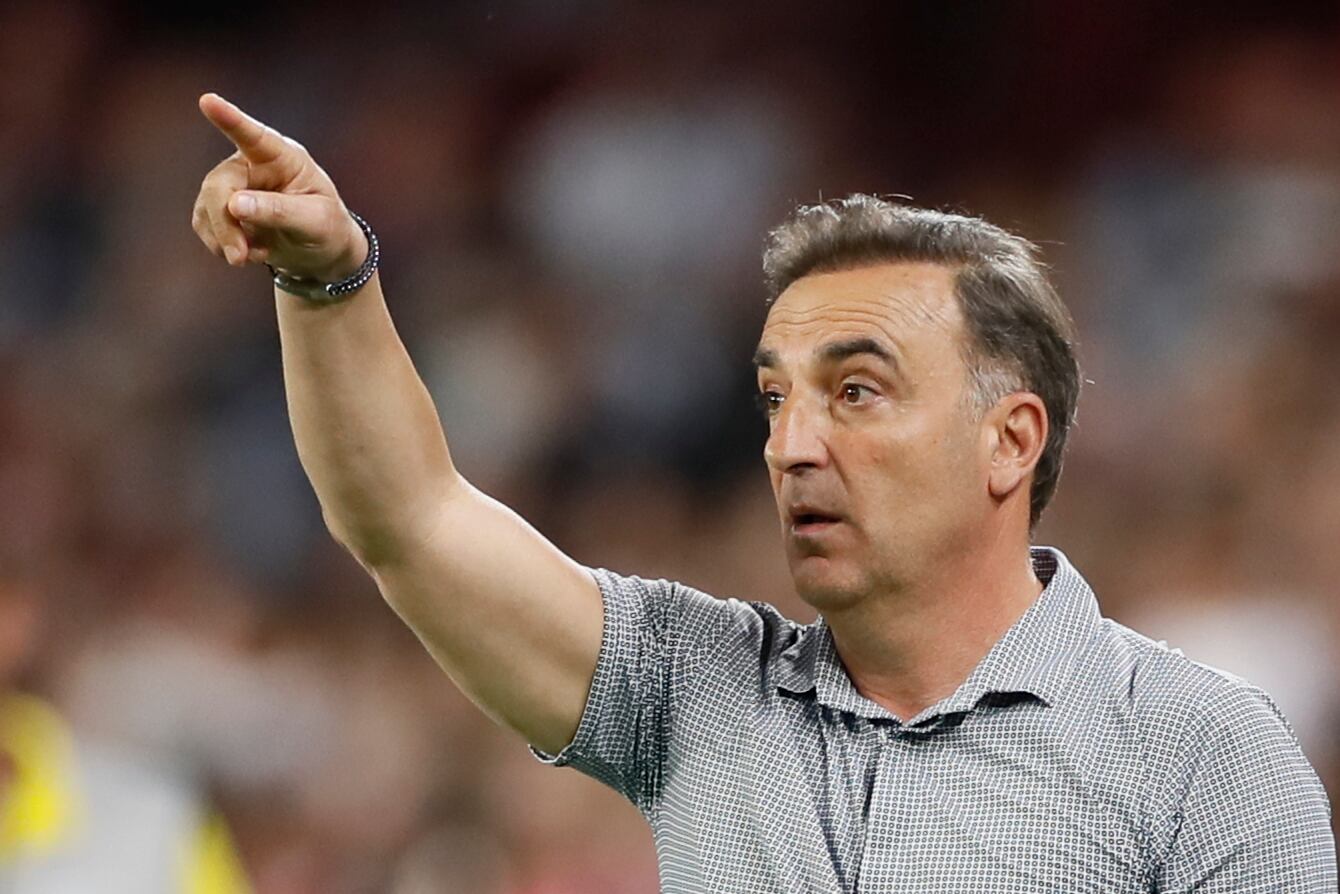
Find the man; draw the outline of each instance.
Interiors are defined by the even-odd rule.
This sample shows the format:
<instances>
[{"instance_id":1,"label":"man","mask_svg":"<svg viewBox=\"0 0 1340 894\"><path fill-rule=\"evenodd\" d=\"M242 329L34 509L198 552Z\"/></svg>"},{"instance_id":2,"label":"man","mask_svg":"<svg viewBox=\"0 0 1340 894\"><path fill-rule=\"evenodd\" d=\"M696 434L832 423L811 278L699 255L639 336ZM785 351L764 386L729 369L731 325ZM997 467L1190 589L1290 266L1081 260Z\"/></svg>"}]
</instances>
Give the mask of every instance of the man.
<instances>
[{"instance_id":1,"label":"man","mask_svg":"<svg viewBox=\"0 0 1340 894\"><path fill-rule=\"evenodd\" d=\"M765 453L797 590L823 617L801 628L765 605L716 600L682 586L581 568L504 507L477 491L454 469L436 413L393 328L375 272L376 243L304 149L209 93L200 109L238 148L205 178L192 220L204 244L236 265L272 265L289 404L298 450L332 532L372 574L384 596L458 685L488 714L522 734L544 760L579 767L637 803L654 829L665 891L1333 891L1336 871L1326 794L1268 696L1244 683L1195 664L1099 616L1092 592L1059 551L1030 548L1030 531L1054 490L1079 385L1067 317L1024 241L978 220L894 206L866 196L803 211L773 234L765 263L774 297L755 360L771 429Z\"/></svg>"}]
</instances>

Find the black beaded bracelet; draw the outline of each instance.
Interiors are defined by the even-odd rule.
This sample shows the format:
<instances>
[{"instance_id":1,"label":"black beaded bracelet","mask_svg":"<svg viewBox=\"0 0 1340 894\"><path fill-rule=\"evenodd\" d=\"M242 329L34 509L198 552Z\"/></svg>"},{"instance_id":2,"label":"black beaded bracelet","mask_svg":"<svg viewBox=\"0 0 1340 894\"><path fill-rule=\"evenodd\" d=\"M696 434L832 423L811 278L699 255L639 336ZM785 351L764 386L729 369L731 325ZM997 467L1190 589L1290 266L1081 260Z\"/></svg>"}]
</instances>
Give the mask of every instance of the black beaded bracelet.
<instances>
[{"instance_id":1,"label":"black beaded bracelet","mask_svg":"<svg viewBox=\"0 0 1340 894\"><path fill-rule=\"evenodd\" d=\"M267 265L273 277L274 285L279 289L317 304L330 304L339 303L364 286L377 270L380 258L379 241L368 223L356 213L349 211L350 216L364 233L368 244L368 253L361 265L349 276L337 282L325 284L316 281L291 277Z\"/></svg>"}]
</instances>

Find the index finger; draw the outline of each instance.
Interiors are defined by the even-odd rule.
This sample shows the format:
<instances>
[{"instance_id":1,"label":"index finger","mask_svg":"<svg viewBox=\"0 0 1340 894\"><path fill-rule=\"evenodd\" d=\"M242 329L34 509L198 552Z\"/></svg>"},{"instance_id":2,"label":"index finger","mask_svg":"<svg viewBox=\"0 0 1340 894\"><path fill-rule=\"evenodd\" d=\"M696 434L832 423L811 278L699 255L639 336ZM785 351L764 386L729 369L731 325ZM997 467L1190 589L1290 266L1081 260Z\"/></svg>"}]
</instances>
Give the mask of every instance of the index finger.
<instances>
[{"instance_id":1,"label":"index finger","mask_svg":"<svg viewBox=\"0 0 1340 894\"><path fill-rule=\"evenodd\" d=\"M272 162L284 153L286 145L282 137L275 131L245 113L235 105L214 93L206 93L200 97L199 106L205 117L219 130L232 141L238 149L248 160L260 163Z\"/></svg>"}]
</instances>

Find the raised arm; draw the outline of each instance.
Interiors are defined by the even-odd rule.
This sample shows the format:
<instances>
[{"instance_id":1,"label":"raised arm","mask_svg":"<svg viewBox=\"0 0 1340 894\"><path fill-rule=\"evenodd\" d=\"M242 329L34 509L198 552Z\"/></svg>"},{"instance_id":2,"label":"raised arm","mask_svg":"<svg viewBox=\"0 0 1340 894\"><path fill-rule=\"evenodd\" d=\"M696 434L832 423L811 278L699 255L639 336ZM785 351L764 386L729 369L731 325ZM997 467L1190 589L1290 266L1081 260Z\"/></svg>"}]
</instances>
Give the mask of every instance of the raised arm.
<instances>
[{"instance_id":1,"label":"raised arm","mask_svg":"<svg viewBox=\"0 0 1340 894\"><path fill-rule=\"evenodd\" d=\"M472 487L455 469L433 404L393 326L377 276L341 304L319 305L275 289L289 413L301 462L316 491L329 530L371 574L387 602L407 622L450 677L484 711L548 752L568 744L579 722L599 653L602 625L601 595L590 575L506 507ZM265 126L215 94L200 99L201 111L237 148L205 177L193 214L193 227L208 248L235 266L267 263L295 278L334 282L357 270L369 250L362 231L350 217L329 177L301 145Z\"/></svg>"}]
</instances>

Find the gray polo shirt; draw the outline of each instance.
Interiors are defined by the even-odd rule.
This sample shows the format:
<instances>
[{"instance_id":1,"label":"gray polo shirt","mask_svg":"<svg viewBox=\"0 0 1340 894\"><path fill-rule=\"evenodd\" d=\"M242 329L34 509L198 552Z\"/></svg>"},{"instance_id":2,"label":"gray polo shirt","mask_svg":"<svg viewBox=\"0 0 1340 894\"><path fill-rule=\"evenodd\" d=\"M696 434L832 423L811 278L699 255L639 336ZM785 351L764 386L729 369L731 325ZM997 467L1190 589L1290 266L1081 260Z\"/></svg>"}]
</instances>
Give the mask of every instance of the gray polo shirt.
<instances>
[{"instance_id":1,"label":"gray polo shirt","mask_svg":"<svg viewBox=\"0 0 1340 894\"><path fill-rule=\"evenodd\" d=\"M905 722L857 693L841 664L826 624L797 625L766 604L716 599L683 585L594 571L605 605L603 640L586 708L572 743L545 761L573 767L615 788L637 805L652 826L665 892L1050 892L1062 891L1335 892L1336 864L1326 793L1270 696L1243 681L1197 663L1102 616L1090 587L1058 550L1036 547L1031 558L1045 591L952 695Z\"/></svg>"}]
</instances>

